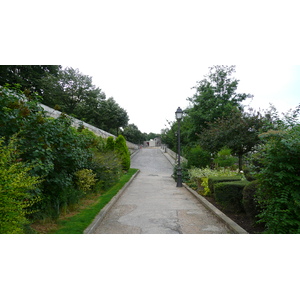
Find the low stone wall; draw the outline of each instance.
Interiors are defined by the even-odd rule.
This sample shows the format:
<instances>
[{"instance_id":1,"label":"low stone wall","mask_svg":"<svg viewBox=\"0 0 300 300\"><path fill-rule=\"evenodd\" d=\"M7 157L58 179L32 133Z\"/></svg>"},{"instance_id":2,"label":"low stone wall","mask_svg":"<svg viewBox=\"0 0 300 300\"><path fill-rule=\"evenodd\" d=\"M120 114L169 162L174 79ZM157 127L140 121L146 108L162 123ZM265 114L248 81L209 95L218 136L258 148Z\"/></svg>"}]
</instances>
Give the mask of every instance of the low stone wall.
<instances>
[{"instance_id":1,"label":"low stone wall","mask_svg":"<svg viewBox=\"0 0 300 300\"><path fill-rule=\"evenodd\" d=\"M161 148L165 153L167 153L177 162L178 159L177 154L177 153L168 148L166 145L162 145ZM181 162L187 162L187 159L181 156L180 157Z\"/></svg>"},{"instance_id":2,"label":"low stone wall","mask_svg":"<svg viewBox=\"0 0 300 300\"><path fill-rule=\"evenodd\" d=\"M110 136L116 138L116 136L98 128L82 121L72 117L70 117L72 121L72 127L73 125L76 129L77 128L81 125L93 132L98 136L100 136L104 138L108 138ZM58 118L61 114L61 112L51 108L45 105L41 104L39 105L46 111L47 115L54 118ZM126 141L128 147L131 153L139 149L138 145L134 144L130 142Z\"/></svg>"}]
</instances>

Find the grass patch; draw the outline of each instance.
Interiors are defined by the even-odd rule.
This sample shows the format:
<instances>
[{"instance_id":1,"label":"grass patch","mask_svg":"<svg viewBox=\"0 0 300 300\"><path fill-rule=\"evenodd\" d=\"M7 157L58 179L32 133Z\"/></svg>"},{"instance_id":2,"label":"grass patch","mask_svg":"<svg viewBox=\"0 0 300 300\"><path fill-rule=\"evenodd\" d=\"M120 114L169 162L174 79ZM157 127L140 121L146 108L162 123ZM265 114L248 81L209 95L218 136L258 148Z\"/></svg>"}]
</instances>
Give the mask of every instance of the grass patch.
<instances>
[{"instance_id":1,"label":"grass patch","mask_svg":"<svg viewBox=\"0 0 300 300\"><path fill-rule=\"evenodd\" d=\"M124 174L121 178L120 181L103 194L97 198L95 202L77 214L71 217L59 220L58 220L57 224L58 228L59 229L51 230L47 233L60 234L82 234L85 229L90 225L96 216L101 210L121 189L131 178L138 170L136 169L129 169L128 173Z\"/></svg>"}]
</instances>

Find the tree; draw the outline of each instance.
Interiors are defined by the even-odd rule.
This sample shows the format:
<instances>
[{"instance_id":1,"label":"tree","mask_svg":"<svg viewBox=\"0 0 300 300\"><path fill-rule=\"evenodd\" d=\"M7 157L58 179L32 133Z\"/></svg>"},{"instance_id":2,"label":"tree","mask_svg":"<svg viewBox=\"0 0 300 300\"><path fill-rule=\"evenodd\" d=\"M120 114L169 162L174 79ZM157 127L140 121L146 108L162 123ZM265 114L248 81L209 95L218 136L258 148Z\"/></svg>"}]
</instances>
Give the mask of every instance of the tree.
<instances>
[{"instance_id":1,"label":"tree","mask_svg":"<svg viewBox=\"0 0 300 300\"><path fill-rule=\"evenodd\" d=\"M201 146L210 151L215 153L225 146L231 149L235 155L239 156L239 169L242 170L242 159L243 155L253 150L255 146L260 143L259 134L264 125L264 119L262 115L253 111L246 113L234 108L229 115L223 118L219 118L213 122L208 124L208 128L203 130L201 134L198 134Z\"/></svg>"},{"instance_id":2,"label":"tree","mask_svg":"<svg viewBox=\"0 0 300 300\"><path fill-rule=\"evenodd\" d=\"M27 89L32 92L36 92L40 95L44 94L43 93L44 87L44 79L50 75L56 77L58 76L59 71L62 67L59 65L2 65L0 68L0 85L11 84L20 84L23 90Z\"/></svg>"},{"instance_id":3,"label":"tree","mask_svg":"<svg viewBox=\"0 0 300 300\"><path fill-rule=\"evenodd\" d=\"M98 117L97 121L98 127L111 133L118 135L120 126L121 127L126 127L128 123L129 119L128 115L125 109L121 108L117 102L111 97L106 100L100 102L98 112L97 110Z\"/></svg>"},{"instance_id":4,"label":"tree","mask_svg":"<svg viewBox=\"0 0 300 300\"><path fill-rule=\"evenodd\" d=\"M128 126L124 128L123 132L123 136L129 141L136 144L140 144L144 141L146 140L145 134L142 133L135 124L129 124Z\"/></svg>"},{"instance_id":5,"label":"tree","mask_svg":"<svg viewBox=\"0 0 300 300\"><path fill-rule=\"evenodd\" d=\"M102 93L100 88L95 87L92 82L92 77L80 73L78 69L67 68L59 72L59 80L58 82L60 87L63 92L61 95L61 104L64 111L69 114L74 114L80 116L86 116L86 108L88 107L88 103L96 103L96 107L99 100L101 99L105 99L105 94ZM88 113L92 112L89 108Z\"/></svg>"},{"instance_id":6,"label":"tree","mask_svg":"<svg viewBox=\"0 0 300 300\"><path fill-rule=\"evenodd\" d=\"M196 92L193 96L187 99L191 104L192 106L185 110L190 119L191 125L191 130L189 133L191 142L197 140L196 133L200 134L202 130L208 127L208 123L216 120L219 118L226 118L231 112L233 108L242 109L241 102L247 98L247 94L236 93L239 80L232 77L232 76L235 71L235 66L221 66L217 65L209 68L209 74L205 76L206 78L198 82L198 84L195 88Z\"/></svg>"}]
</instances>

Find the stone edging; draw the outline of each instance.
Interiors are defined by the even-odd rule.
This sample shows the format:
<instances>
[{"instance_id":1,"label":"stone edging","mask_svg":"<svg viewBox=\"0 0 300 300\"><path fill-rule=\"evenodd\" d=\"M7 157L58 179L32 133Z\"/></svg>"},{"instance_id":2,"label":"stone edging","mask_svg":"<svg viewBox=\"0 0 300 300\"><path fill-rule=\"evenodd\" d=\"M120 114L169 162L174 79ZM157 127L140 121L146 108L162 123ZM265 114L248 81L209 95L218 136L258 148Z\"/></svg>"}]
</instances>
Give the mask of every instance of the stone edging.
<instances>
[{"instance_id":1,"label":"stone edging","mask_svg":"<svg viewBox=\"0 0 300 300\"><path fill-rule=\"evenodd\" d=\"M198 199L201 204L202 204L216 216L223 222L227 225L227 227L235 233L240 234L248 234L248 232L241 227L227 216L208 201L203 197L200 195L195 191L189 187L184 183L183 182L183 186ZM162 152L164 155L173 166L174 166L175 162L170 159L168 154L163 151Z\"/></svg>"},{"instance_id":2,"label":"stone edging","mask_svg":"<svg viewBox=\"0 0 300 300\"><path fill-rule=\"evenodd\" d=\"M202 204L215 215L228 226L230 230L231 230L235 233L240 234L248 234L248 232L241 227L227 216L213 205L203 197L200 195L195 191L189 187L184 183L183 182L183 186L198 199L201 204Z\"/></svg>"},{"instance_id":3,"label":"stone edging","mask_svg":"<svg viewBox=\"0 0 300 300\"><path fill-rule=\"evenodd\" d=\"M85 229L83 233L86 234L90 234L94 233L95 229L99 226L102 221L111 208L117 201L132 182L138 174L140 171L139 169L131 178L115 196L111 199L109 203L105 204L107 205L103 207L99 213L94 219L92 223Z\"/></svg>"}]
</instances>

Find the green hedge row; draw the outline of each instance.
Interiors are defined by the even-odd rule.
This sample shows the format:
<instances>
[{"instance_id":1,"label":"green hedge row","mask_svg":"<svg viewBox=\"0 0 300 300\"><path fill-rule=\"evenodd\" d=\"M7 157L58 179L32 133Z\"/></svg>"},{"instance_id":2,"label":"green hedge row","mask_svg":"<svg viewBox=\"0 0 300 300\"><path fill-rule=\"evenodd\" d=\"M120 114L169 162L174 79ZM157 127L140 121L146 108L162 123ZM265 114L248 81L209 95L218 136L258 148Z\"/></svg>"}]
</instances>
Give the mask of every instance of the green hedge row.
<instances>
[{"instance_id":1,"label":"green hedge row","mask_svg":"<svg viewBox=\"0 0 300 300\"><path fill-rule=\"evenodd\" d=\"M208 178L208 186L210 191L213 196L214 192L214 188L215 184L222 182L226 182L241 181L241 179L240 177L232 176L213 176Z\"/></svg>"},{"instance_id":2,"label":"green hedge row","mask_svg":"<svg viewBox=\"0 0 300 300\"><path fill-rule=\"evenodd\" d=\"M250 218L254 219L259 212L258 211L257 201L255 197L256 192L258 188L258 182L256 181L251 182L234 177L208 177L209 187L212 192L215 199L222 207L228 211L233 212L245 212Z\"/></svg>"}]
</instances>

